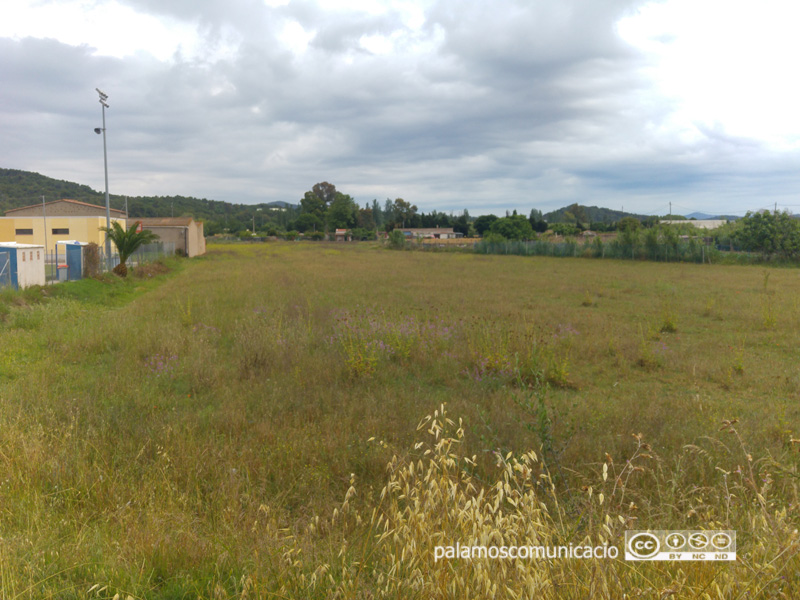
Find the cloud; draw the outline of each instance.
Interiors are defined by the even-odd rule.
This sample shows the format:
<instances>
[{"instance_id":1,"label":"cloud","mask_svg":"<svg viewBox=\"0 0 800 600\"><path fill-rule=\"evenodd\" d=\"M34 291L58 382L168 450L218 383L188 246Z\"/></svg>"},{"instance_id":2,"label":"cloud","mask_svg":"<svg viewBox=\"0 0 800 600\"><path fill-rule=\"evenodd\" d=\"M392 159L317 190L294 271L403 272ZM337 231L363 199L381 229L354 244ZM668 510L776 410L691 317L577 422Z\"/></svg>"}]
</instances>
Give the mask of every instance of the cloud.
<instances>
[{"instance_id":1,"label":"cloud","mask_svg":"<svg viewBox=\"0 0 800 600\"><path fill-rule=\"evenodd\" d=\"M98 187L103 184L98 139L91 131L100 119L95 86L109 93L108 128L110 180L113 193L193 195L239 202L296 201L317 181L329 180L361 201L402 196L426 210L470 210L476 214L497 206L526 211L534 206L547 210L571 202L657 209L672 194L709 203L715 191L742 199L762 170L789 186L788 156L751 137L734 136L726 127L685 119L675 97L658 91L651 76L659 61L617 34L621 18L635 18L642 1L567 0L558 3L507 0L498 5L473 0L373 1L330 7L309 0L284 4L245 0L178 1L124 0L124 8L175 26L174 52L167 57L148 52L146 45L132 53L101 52L92 44L31 37L0 38L0 78L7 83L0 99L0 134L7 141L2 166L28 169ZM658 29L659 45L674 43ZM780 186L768 186L773 194L781 194Z\"/></svg>"}]
</instances>

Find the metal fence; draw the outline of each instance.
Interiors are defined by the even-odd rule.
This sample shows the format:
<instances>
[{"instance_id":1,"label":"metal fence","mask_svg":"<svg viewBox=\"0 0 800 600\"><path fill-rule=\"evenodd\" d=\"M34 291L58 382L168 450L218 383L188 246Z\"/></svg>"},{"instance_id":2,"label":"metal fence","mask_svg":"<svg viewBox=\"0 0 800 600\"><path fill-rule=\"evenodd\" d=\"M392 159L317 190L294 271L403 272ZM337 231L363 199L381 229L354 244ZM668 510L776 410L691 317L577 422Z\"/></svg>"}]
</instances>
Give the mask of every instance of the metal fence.
<instances>
[{"instance_id":1,"label":"metal fence","mask_svg":"<svg viewBox=\"0 0 800 600\"><path fill-rule=\"evenodd\" d=\"M682 240L674 244L659 243L655 244L623 244L619 240L605 241L598 237L590 241L567 240L559 242L546 240L528 241L510 241L500 242L482 241L474 244L473 251L480 254L506 254L534 256L605 258L667 262L675 262L753 264L768 262L775 264L790 263L790 261L775 259L771 260L763 254L739 251L729 244L716 245L706 238Z\"/></svg>"},{"instance_id":2,"label":"metal fence","mask_svg":"<svg viewBox=\"0 0 800 600\"><path fill-rule=\"evenodd\" d=\"M68 260L66 247L58 247L53 251L45 252L45 276L47 282L54 282L80 279L86 276L83 260L79 266ZM175 255L175 242L155 242L141 247L129 257L126 263L129 268L134 268L140 265L157 260L161 258ZM98 247L98 269L100 273L105 273L110 271L119 264L119 254L114 250L107 260L103 247Z\"/></svg>"},{"instance_id":3,"label":"metal fence","mask_svg":"<svg viewBox=\"0 0 800 600\"><path fill-rule=\"evenodd\" d=\"M668 262L695 262L699 263L716 262L720 259L720 252L716 247L708 245L699 240L682 241L673 245L660 243L655 245L635 244L624 244L617 240L603 242L599 237L591 241L566 240L561 242L541 240L527 242L519 241L510 241L500 242L482 241L474 244L474 252L484 254L506 254L563 257L610 258L659 261Z\"/></svg>"}]
</instances>

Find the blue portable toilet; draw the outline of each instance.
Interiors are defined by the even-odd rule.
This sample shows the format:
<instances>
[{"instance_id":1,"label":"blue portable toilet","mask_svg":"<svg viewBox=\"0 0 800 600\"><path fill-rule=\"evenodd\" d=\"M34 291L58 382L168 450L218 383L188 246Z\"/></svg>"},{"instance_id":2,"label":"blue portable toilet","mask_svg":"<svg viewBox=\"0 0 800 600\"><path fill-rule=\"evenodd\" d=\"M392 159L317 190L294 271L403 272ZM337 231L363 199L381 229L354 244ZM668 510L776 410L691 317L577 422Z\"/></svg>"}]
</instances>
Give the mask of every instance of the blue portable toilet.
<instances>
[{"instance_id":1,"label":"blue portable toilet","mask_svg":"<svg viewBox=\"0 0 800 600\"><path fill-rule=\"evenodd\" d=\"M73 240L68 241L60 241L56 244L63 245L65 248L67 271L67 275L66 279L73 281L82 279L83 261L83 247L89 244Z\"/></svg>"},{"instance_id":2,"label":"blue portable toilet","mask_svg":"<svg viewBox=\"0 0 800 600\"><path fill-rule=\"evenodd\" d=\"M46 281L45 272L45 254L43 246L30 244L21 244L14 242L1 242L0 247L0 284L7 281L15 288L25 288L34 285L45 285Z\"/></svg>"}]
</instances>

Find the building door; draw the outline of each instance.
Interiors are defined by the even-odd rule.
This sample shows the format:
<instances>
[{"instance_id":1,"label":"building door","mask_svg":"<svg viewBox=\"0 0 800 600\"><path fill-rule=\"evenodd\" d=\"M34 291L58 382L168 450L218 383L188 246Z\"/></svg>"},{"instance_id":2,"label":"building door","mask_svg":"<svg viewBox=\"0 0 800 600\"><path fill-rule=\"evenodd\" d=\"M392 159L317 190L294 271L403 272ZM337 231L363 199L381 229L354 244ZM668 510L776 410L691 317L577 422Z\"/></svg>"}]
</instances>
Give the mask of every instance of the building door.
<instances>
[{"instance_id":1,"label":"building door","mask_svg":"<svg viewBox=\"0 0 800 600\"><path fill-rule=\"evenodd\" d=\"M82 246L75 244L66 244L66 261L68 269L68 279L73 281L82 279Z\"/></svg>"},{"instance_id":2,"label":"building door","mask_svg":"<svg viewBox=\"0 0 800 600\"><path fill-rule=\"evenodd\" d=\"M9 254L8 252L0 252L0 288L7 287L11 285L11 266Z\"/></svg>"}]
</instances>

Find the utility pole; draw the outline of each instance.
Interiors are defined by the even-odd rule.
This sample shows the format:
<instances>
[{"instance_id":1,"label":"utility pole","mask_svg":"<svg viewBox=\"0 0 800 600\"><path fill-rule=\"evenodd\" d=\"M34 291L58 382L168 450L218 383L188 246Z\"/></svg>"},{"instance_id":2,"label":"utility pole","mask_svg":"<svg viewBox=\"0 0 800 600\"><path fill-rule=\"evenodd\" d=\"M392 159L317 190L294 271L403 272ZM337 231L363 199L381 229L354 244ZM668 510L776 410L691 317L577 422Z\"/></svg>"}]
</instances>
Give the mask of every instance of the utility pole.
<instances>
[{"instance_id":1,"label":"utility pole","mask_svg":"<svg viewBox=\"0 0 800 600\"><path fill-rule=\"evenodd\" d=\"M47 257L48 248L47 235L46 211L45 202L45 197L43 194L42 199L43 217L44 237L45 261L46 263Z\"/></svg>"}]
</instances>

